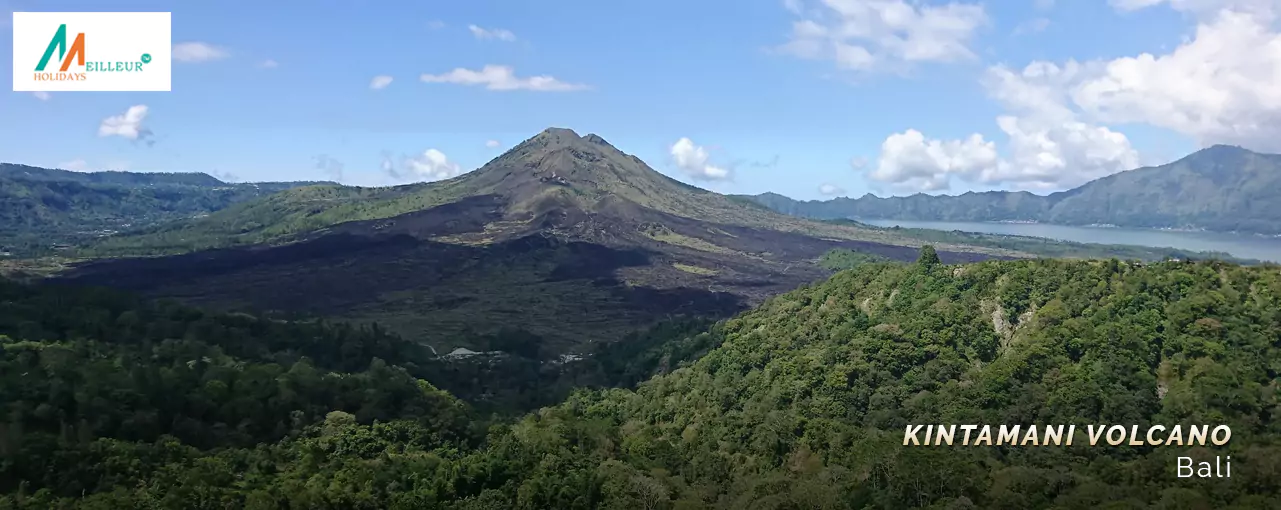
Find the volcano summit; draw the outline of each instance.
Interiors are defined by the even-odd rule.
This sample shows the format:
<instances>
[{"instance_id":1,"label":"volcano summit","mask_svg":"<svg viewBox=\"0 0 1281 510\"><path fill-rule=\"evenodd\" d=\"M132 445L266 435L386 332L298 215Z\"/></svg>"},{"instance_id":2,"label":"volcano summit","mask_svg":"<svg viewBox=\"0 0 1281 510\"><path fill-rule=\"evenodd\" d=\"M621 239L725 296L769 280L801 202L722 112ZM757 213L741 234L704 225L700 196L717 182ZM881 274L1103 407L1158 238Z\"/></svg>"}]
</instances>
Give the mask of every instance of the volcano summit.
<instances>
[{"instance_id":1,"label":"volcano summit","mask_svg":"<svg viewBox=\"0 0 1281 510\"><path fill-rule=\"evenodd\" d=\"M513 326L543 339L551 354L571 351L586 343L609 340L674 314L722 318L775 294L827 276L816 260L833 248L844 248L901 260L915 259L919 241L894 237L893 232L818 222L779 214L757 205L682 183L660 173L597 136L552 127L523 142L476 170L447 181L381 188L311 186L288 190L195 219L143 232L108 238L93 249L99 254L130 257L88 262L60 278L126 288L225 309L248 309L371 321L440 349L477 346L470 337ZM944 246L941 255L948 262L973 261L1002 253Z\"/></svg>"}]
</instances>

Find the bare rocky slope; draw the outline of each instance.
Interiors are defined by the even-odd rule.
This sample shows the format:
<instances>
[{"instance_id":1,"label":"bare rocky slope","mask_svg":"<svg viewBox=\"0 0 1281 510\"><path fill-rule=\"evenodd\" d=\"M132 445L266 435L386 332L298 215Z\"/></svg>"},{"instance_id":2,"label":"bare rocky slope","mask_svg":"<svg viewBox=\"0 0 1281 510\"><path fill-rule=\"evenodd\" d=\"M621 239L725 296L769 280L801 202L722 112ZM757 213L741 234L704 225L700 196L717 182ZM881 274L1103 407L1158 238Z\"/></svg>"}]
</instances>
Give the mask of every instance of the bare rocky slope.
<instances>
[{"instance_id":1,"label":"bare rocky slope","mask_svg":"<svg viewBox=\"0 0 1281 510\"><path fill-rule=\"evenodd\" d=\"M815 262L830 249L845 248L900 260L915 259L917 241L893 238L890 232L821 223L787 216L672 180L593 134L582 137L567 129L548 129L473 172L444 182L379 189L316 187L292 190L178 225L108 240L105 248L176 247L223 229L239 230L241 237L217 246L157 257L101 259L78 266L57 280L119 287L225 309L243 309L371 321L444 350L468 345L477 334L515 328L541 337L556 352L573 351L585 343L610 340L661 319L681 315L724 317L773 295L828 276ZM1011 255L997 251L944 249L940 255L950 263ZM253 215L266 209L275 215Z\"/></svg>"}]
</instances>

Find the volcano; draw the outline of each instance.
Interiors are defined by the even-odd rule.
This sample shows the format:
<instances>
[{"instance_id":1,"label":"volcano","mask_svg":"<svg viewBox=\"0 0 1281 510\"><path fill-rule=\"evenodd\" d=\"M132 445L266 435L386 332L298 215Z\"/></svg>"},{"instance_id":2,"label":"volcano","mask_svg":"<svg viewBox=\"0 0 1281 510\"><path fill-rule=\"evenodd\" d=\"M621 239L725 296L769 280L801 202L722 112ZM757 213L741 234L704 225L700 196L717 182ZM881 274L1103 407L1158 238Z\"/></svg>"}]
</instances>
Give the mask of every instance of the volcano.
<instances>
[{"instance_id":1,"label":"volcano","mask_svg":"<svg viewBox=\"0 0 1281 510\"><path fill-rule=\"evenodd\" d=\"M902 260L915 259L917 244L885 231L822 223L778 214L763 207L683 183L658 172L594 134L580 136L570 129L550 128L512 148L479 169L447 181L382 188L318 186L293 189L186 222L105 240L98 250L114 254L170 253L164 256L102 259L82 265L57 278L64 281L132 289L151 296L174 298L213 308L328 317L357 322L371 322L444 351L460 347L485 349L474 339L512 327L543 341L549 355L580 351L588 343L610 341L657 321L677 316L726 317L785 290L828 276L816 259L836 247ZM947 262L974 261L993 254L943 249L939 254Z\"/></svg>"}]
</instances>

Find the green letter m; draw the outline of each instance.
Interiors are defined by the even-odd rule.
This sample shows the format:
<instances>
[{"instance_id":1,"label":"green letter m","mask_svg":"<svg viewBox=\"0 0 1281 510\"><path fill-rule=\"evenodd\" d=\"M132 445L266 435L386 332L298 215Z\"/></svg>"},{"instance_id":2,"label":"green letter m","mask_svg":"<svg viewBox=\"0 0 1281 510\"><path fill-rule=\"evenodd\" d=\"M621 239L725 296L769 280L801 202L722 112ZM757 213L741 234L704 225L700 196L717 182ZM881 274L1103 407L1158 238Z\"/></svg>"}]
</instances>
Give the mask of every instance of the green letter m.
<instances>
[{"instance_id":1,"label":"green letter m","mask_svg":"<svg viewBox=\"0 0 1281 510\"><path fill-rule=\"evenodd\" d=\"M66 24L61 24L46 50L35 71L40 72L44 71L55 49L59 52L59 59L60 61L67 51Z\"/></svg>"}]
</instances>

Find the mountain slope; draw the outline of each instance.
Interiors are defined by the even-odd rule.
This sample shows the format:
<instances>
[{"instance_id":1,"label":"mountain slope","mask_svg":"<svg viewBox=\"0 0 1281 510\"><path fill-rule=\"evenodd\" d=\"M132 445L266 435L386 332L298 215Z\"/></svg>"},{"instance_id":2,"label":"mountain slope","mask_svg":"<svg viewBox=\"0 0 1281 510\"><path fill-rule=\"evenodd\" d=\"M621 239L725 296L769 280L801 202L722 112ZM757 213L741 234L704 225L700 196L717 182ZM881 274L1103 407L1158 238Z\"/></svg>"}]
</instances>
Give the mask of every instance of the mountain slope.
<instances>
[{"instance_id":1,"label":"mountain slope","mask_svg":"<svg viewBox=\"0 0 1281 510\"><path fill-rule=\"evenodd\" d=\"M857 199L839 198L827 201L797 201L772 193L745 197L784 213L817 218L852 218L942 221L1035 221L1073 225L1108 224L1131 227L1168 228L1202 228L1210 230L1281 234L1281 211L1270 205L1281 195L1281 155L1259 154L1240 148L1220 145L1204 149L1170 164L1126 171L1096 180L1071 190L1042 196L1024 192L971 192L956 196L934 196L919 194L906 197L881 198L869 195Z\"/></svg>"},{"instance_id":2,"label":"mountain slope","mask_svg":"<svg viewBox=\"0 0 1281 510\"><path fill-rule=\"evenodd\" d=\"M226 183L206 174L193 173L74 172L0 163L0 251L13 251L23 256L46 251L57 244L72 244L116 231L148 227L162 223L217 211L235 203L262 197L281 190L314 183Z\"/></svg>"},{"instance_id":3,"label":"mountain slope","mask_svg":"<svg viewBox=\"0 0 1281 510\"><path fill-rule=\"evenodd\" d=\"M1281 155L1261 154L1230 146L1213 146L1167 165L1124 172L1093 181L1075 189L1051 196L1055 201L1046 216L1046 221L1071 224L1107 223L1141 227L1192 227L1220 231L1238 231L1281 235L1281 210L1274 206L1281 195Z\"/></svg>"},{"instance_id":4,"label":"mountain slope","mask_svg":"<svg viewBox=\"0 0 1281 510\"><path fill-rule=\"evenodd\" d=\"M1266 508L1280 496L1276 364L1281 354L1274 340L1281 331L1281 282L1275 270L1208 263L1167 263L1133 267L1115 262L993 261L964 267L917 264L899 268L871 267L840 273L827 282L781 296L725 324L723 344L693 364L647 382L636 393L616 390L583 396L525 419L486 459L522 459L530 474L506 495L517 502L546 497L565 505L581 494L569 482L558 484L544 478L554 470L561 480L578 480L588 470L611 466L605 480L644 477L650 490L612 493L618 506L671 503L678 508ZM1078 425L1075 447L995 446L903 447L907 424ZM1083 447L1088 424L1164 425L1229 424L1233 434L1227 447ZM1232 477L1186 483L1174 475L1177 455L1202 461L1229 454L1237 466Z\"/></svg>"},{"instance_id":5,"label":"mountain slope","mask_svg":"<svg viewBox=\"0 0 1281 510\"><path fill-rule=\"evenodd\" d=\"M710 352L636 388L582 392L511 424L491 427L485 443L468 442L464 415L425 380L412 392L413 348L367 332L346 335L240 316L205 315L180 308L105 312L80 300L8 298L19 305L0 312L0 402L16 410L0 437L0 453L15 459L0 466L0 508L235 508L648 509L1272 509L1281 498L1281 427L1277 424L1281 321L1281 275L1273 268L1249 268L1210 262L1133 265L1111 261L992 261L963 266L943 266L926 253L916 265L867 265L779 296L696 337ZM1164 440L1176 425L1190 444L1190 426L1212 428L1224 423L1232 428L1227 445L1089 445L1088 426L1119 425ZM905 446L904 430L919 424L958 426L951 446ZM1176 469L1181 455L1210 464L1231 456L1231 478L1179 478ZM1042 445L1045 425L1075 425L1072 446ZM1028 425L1038 425L1037 446L1000 439L1001 426L1020 426L1016 441L1025 441ZM340 358L299 359L299 353L333 353L322 342L343 342ZM991 426L988 445L976 431L964 447L964 424ZM376 352L366 372L341 374Z\"/></svg>"},{"instance_id":6,"label":"mountain slope","mask_svg":"<svg viewBox=\"0 0 1281 510\"><path fill-rule=\"evenodd\" d=\"M542 339L550 356L597 341L608 341L672 315L724 317L770 296L829 275L816 261L831 249L844 248L900 260L911 260L916 250L891 232L816 222L787 216L671 180L592 134L582 138L570 130L549 129L522 143L474 172L444 182L388 188L309 187L294 189L146 233L106 238L93 249L98 253L178 253L162 257L92 261L62 276L62 280L127 288L158 296L171 296L217 308L243 308L378 322L391 330L447 352L455 347L484 348L476 339L507 327ZM960 262L1013 254L999 249L963 251L944 248L943 257Z\"/></svg>"},{"instance_id":7,"label":"mountain slope","mask_svg":"<svg viewBox=\"0 0 1281 510\"><path fill-rule=\"evenodd\" d=\"M241 204L208 216L171 224L135 235L118 236L96 245L91 252L98 255L127 255L187 252L202 249L295 241L327 227L353 221L384 219L484 195L501 196L504 220L526 224L525 232L539 230L550 212L570 210L618 216L631 206L702 221L797 233L828 238L918 246L922 243L876 230L803 221L744 203L740 200L681 183L649 168L642 160L620 151L595 134L581 137L569 129L550 128L504 153L477 170L446 181L379 188L316 186L290 190L259 200ZM514 224L494 226L510 232Z\"/></svg>"},{"instance_id":8,"label":"mountain slope","mask_svg":"<svg viewBox=\"0 0 1281 510\"><path fill-rule=\"evenodd\" d=\"M993 261L964 267L918 264L895 268L871 266L838 274L827 282L780 296L724 325L724 344L693 364L647 382L636 393L616 390L583 396L525 419L486 459L531 459L521 464L533 472L507 496L518 502L541 497L569 504L580 492L542 478L555 469L561 480L576 480L588 470L611 465L607 479L643 476L652 489L613 495L638 507L646 500L698 508L1265 508L1280 495L1276 411L1279 400L1275 364L1281 357L1275 339L1281 331L1281 281L1274 270L1207 263L1168 263L1134 267L1115 262ZM903 447L907 424L1078 425L1075 447ZM1088 424L1164 425L1229 424L1233 433L1228 447L1083 447ZM1175 476L1176 455L1209 461L1222 454L1257 471L1233 470L1233 477L1187 484ZM542 469L535 459L558 458L557 468Z\"/></svg>"}]
</instances>

